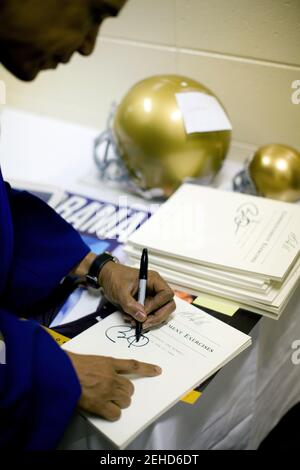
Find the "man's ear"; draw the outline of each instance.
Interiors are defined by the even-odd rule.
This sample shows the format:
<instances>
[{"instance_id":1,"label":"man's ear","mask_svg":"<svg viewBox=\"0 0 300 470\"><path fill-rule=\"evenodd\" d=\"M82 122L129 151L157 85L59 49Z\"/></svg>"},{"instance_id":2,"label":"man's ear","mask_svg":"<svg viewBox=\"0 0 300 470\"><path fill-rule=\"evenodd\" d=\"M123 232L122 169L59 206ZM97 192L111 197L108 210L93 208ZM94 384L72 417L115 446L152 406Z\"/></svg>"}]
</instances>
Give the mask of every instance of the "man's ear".
<instances>
[{"instance_id":1,"label":"man's ear","mask_svg":"<svg viewBox=\"0 0 300 470\"><path fill-rule=\"evenodd\" d=\"M83 43L78 50L78 51L81 55L86 56L90 55L93 51L94 50L98 34L100 25L97 25L86 37Z\"/></svg>"}]
</instances>

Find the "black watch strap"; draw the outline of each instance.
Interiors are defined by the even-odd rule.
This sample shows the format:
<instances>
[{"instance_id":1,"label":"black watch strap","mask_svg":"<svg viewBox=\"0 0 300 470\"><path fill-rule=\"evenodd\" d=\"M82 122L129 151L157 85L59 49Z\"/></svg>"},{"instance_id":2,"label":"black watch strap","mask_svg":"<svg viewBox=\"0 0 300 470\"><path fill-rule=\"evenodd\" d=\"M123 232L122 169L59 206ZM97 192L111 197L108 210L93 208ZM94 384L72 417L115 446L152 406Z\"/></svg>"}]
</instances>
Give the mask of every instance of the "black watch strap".
<instances>
[{"instance_id":1,"label":"black watch strap","mask_svg":"<svg viewBox=\"0 0 300 470\"><path fill-rule=\"evenodd\" d=\"M87 275L86 276L86 281L87 285L93 288L98 289L100 286L98 280L100 272L103 267L107 262L111 261L116 262L118 261L111 253L105 252L96 257L92 263L89 270Z\"/></svg>"}]
</instances>

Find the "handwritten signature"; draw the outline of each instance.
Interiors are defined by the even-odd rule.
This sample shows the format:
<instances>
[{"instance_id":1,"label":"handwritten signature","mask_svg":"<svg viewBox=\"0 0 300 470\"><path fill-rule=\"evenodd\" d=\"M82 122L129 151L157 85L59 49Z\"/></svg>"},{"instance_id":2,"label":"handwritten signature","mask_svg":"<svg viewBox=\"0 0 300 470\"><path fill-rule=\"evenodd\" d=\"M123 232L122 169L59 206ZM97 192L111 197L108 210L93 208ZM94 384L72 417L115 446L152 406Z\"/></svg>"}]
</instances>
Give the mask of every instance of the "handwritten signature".
<instances>
[{"instance_id":1,"label":"handwritten signature","mask_svg":"<svg viewBox=\"0 0 300 470\"><path fill-rule=\"evenodd\" d=\"M198 311L196 316L194 312L186 311L188 312L180 312L180 317L181 317L188 321L192 323L196 326L203 326L206 324L210 324L211 322L210 317L209 317L206 315L202 315L199 309L199 314Z\"/></svg>"},{"instance_id":2,"label":"handwritten signature","mask_svg":"<svg viewBox=\"0 0 300 470\"><path fill-rule=\"evenodd\" d=\"M126 341L129 349L131 346L138 347L142 347L146 346L149 342L149 338L142 333L140 337L139 342L136 341L135 329L132 327L121 325L116 325L107 329L105 332L106 337L112 342L115 343L119 342L120 339L122 342Z\"/></svg>"},{"instance_id":3,"label":"handwritten signature","mask_svg":"<svg viewBox=\"0 0 300 470\"><path fill-rule=\"evenodd\" d=\"M295 233L294 232L290 232L287 238L282 245L283 249L288 250L286 251L290 252L294 250L299 246L299 242Z\"/></svg>"},{"instance_id":4,"label":"handwritten signature","mask_svg":"<svg viewBox=\"0 0 300 470\"><path fill-rule=\"evenodd\" d=\"M251 223L255 223L259 222L258 215L259 217L259 211L257 206L253 203L245 203L238 207L234 220L234 221L236 225L236 229L235 234L236 232L237 234L241 227L248 227Z\"/></svg>"}]
</instances>

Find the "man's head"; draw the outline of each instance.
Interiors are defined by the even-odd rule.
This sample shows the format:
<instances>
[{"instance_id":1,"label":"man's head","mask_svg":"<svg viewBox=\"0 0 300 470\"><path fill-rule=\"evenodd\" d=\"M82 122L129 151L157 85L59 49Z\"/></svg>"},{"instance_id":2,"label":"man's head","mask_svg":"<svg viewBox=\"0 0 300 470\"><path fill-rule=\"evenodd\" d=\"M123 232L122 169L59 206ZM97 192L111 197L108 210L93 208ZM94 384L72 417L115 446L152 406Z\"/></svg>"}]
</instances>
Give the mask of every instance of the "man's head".
<instances>
[{"instance_id":1,"label":"man's head","mask_svg":"<svg viewBox=\"0 0 300 470\"><path fill-rule=\"evenodd\" d=\"M93 51L99 28L103 20L110 16L116 16L127 0L0 0L0 62L9 70L20 79L28 81L33 80L41 70L56 68L59 63L68 63L75 51L83 55L88 55Z\"/></svg>"}]
</instances>

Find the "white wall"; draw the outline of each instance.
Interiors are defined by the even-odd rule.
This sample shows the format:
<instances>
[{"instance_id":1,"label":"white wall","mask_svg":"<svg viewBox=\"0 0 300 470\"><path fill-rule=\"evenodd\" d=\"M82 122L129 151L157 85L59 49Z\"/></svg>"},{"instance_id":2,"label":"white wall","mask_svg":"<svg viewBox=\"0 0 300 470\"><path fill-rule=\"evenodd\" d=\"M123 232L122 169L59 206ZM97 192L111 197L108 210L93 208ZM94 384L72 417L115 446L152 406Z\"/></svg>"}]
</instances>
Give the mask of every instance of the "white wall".
<instances>
[{"instance_id":1,"label":"white wall","mask_svg":"<svg viewBox=\"0 0 300 470\"><path fill-rule=\"evenodd\" d=\"M93 56L88 58L76 56L69 65L60 67L56 72L44 72L33 84L25 84L16 80L1 68L0 79L5 80L7 88L7 104L95 127L103 128L111 101L120 99L135 82L149 75L161 73L178 73L199 80L213 90L225 104L233 122L235 140L256 144L271 142L282 142L300 148L300 106L292 103L292 82L300 79L300 0L130 0L118 19L107 20L101 29L101 37Z\"/></svg>"}]
</instances>

